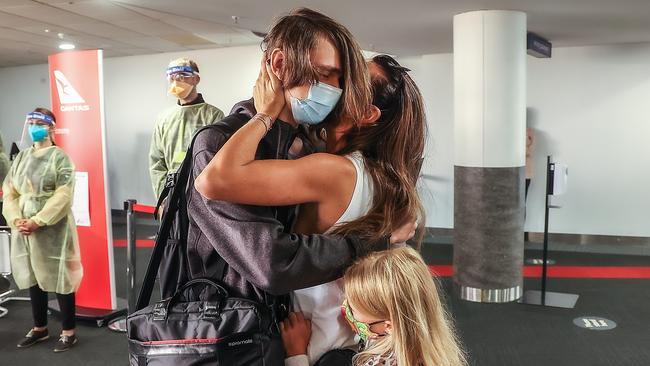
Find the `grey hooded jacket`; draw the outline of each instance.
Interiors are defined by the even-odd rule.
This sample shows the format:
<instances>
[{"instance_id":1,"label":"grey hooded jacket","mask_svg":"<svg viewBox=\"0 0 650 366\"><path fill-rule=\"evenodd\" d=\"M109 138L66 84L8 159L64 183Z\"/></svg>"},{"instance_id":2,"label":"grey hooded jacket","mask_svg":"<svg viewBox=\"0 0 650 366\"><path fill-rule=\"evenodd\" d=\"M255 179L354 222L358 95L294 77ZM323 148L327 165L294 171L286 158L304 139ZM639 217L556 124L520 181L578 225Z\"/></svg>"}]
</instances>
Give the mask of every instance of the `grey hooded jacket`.
<instances>
[{"instance_id":1,"label":"grey hooded jacket","mask_svg":"<svg viewBox=\"0 0 650 366\"><path fill-rule=\"evenodd\" d=\"M340 278L355 259L372 251L387 249L389 242L388 238L376 243L362 243L358 238L326 235L304 235L290 233L296 207L266 207L234 204L221 201L210 201L199 194L190 182L188 194L188 214L190 223L187 245L189 270L191 278L202 277L215 277L219 258L223 258L227 264L223 281L231 295L263 302L265 292L272 295L282 295L294 290L318 285ZM252 100L235 105L229 116L223 119L220 127L203 130L197 134L193 151L193 170L190 177L192 183L231 135L251 118L256 113ZM256 159L287 159L289 147L299 131L283 121L277 121L261 142L256 153Z\"/></svg>"}]
</instances>

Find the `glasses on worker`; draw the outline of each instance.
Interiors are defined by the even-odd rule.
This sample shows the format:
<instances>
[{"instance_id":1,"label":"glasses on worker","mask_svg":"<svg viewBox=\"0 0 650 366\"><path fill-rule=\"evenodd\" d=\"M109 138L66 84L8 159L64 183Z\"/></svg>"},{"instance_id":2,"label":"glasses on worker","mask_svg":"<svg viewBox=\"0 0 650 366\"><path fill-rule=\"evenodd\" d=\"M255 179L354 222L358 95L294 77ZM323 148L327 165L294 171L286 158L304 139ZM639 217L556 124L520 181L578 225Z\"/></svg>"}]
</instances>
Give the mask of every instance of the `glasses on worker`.
<instances>
[{"instance_id":1,"label":"glasses on worker","mask_svg":"<svg viewBox=\"0 0 650 366\"><path fill-rule=\"evenodd\" d=\"M28 120L27 124L30 125L35 125L46 126L50 126L52 125L46 122L45 121L32 119L33 120Z\"/></svg>"},{"instance_id":2,"label":"glasses on worker","mask_svg":"<svg viewBox=\"0 0 650 366\"><path fill-rule=\"evenodd\" d=\"M195 74L182 72L180 73L167 74L167 78L169 82L176 81L186 82L190 80L191 80L194 75Z\"/></svg>"},{"instance_id":3,"label":"glasses on worker","mask_svg":"<svg viewBox=\"0 0 650 366\"><path fill-rule=\"evenodd\" d=\"M353 315L352 311L346 299L343 303L341 307L341 313L348 323L354 332L358 334L363 341L366 342L370 339L375 339L387 335L386 333L376 333L372 331L372 326L383 323L387 320L381 320L370 323L367 323L356 320Z\"/></svg>"}]
</instances>

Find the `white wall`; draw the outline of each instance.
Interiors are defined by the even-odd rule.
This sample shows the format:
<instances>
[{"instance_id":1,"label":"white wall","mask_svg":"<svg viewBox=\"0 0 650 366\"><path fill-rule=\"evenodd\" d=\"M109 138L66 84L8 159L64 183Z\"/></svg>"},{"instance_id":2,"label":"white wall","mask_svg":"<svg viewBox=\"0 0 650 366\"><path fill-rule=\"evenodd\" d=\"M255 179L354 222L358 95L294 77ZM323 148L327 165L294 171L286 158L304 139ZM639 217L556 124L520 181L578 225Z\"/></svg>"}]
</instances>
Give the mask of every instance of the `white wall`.
<instances>
[{"instance_id":1,"label":"white wall","mask_svg":"<svg viewBox=\"0 0 650 366\"><path fill-rule=\"evenodd\" d=\"M175 99L166 95L165 67L173 59L184 56L194 59L199 65L201 73L200 91L207 102L216 105L227 114L236 102L250 98L259 69L261 54L259 46L248 46L207 50L105 59L104 66L105 88L105 103L108 149L107 148L111 208L121 208L124 199L133 198L144 204L155 204L148 172L148 150L156 116L159 112L175 103ZM0 129L8 146L8 142L20 139L25 114L38 105L50 106L47 65L31 66L0 69L0 85L3 91L12 97L0 99Z\"/></svg>"},{"instance_id":2,"label":"white wall","mask_svg":"<svg viewBox=\"0 0 650 366\"><path fill-rule=\"evenodd\" d=\"M423 177L420 181L420 193L427 212L426 223L427 227L452 228L454 200L453 191L454 134L453 117L453 60L451 55L442 54L440 55L427 55L416 58L400 59L401 63L412 70L411 75L417 83L423 95L428 125L428 134L425 155L425 159L422 170Z\"/></svg>"},{"instance_id":3,"label":"white wall","mask_svg":"<svg viewBox=\"0 0 650 366\"><path fill-rule=\"evenodd\" d=\"M530 123L538 130L535 157L536 177L529 192L527 230L543 231L544 166L546 154L553 154L555 159L569 165L569 192L556 200L563 208L552 212L550 227L552 232L615 235L650 236L650 145L647 141L650 135L650 44L555 49L552 59L528 58L528 100ZM153 203L147 168L147 152L156 113L175 102L165 95L164 68L170 59L183 55L196 58L201 68L202 82L200 89L208 101L228 112L235 102L249 97L258 71L259 46L105 59L106 108L108 135L108 152L112 208L120 208L124 199L135 198L144 203ZM427 226L452 228L453 222L453 65L451 54L402 58L401 62L411 68L424 96L429 124L429 134L422 192L428 212ZM46 65L0 69L0 86L4 97L0 101L0 128L6 141L19 140L25 113L37 105L49 105L49 97Z\"/></svg>"},{"instance_id":4,"label":"white wall","mask_svg":"<svg viewBox=\"0 0 650 366\"><path fill-rule=\"evenodd\" d=\"M8 153L12 142L20 140L25 120L25 115L33 110L36 106L50 106L49 78L47 65L36 65L30 66L4 68L0 68L0 131L2 134L6 152ZM28 135L25 139L29 140Z\"/></svg>"},{"instance_id":5,"label":"white wall","mask_svg":"<svg viewBox=\"0 0 650 366\"><path fill-rule=\"evenodd\" d=\"M631 44L629 45L585 47L555 49L551 59L528 58L528 117L530 125L537 130L537 144L534 157L536 178L532 182L528 200L526 230L542 232L544 217L544 187L546 156L550 154L558 161L569 165L569 192L553 200L563 208L551 211L550 232L611 235L650 236L650 102L650 44ZM452 54L401 59L402 63L412 68L425 98L431 136L424 173L434 176L424 181L428 192L425 197L428 214L427 225L435 227L453 227L453 152Z\"/></svg>"}]
</instances>

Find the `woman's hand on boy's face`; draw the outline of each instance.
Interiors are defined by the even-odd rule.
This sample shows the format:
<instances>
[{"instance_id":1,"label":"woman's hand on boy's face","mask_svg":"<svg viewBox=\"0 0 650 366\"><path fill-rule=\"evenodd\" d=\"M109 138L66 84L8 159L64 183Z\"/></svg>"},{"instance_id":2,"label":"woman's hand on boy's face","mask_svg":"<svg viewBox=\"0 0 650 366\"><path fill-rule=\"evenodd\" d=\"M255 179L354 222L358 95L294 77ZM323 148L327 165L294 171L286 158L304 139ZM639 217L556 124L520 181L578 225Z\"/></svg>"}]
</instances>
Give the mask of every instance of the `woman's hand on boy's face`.
<instances>
[{"instance_id":1,"label":"woman's hand on boy's face","mask_svg":"<svg viewBox=\"0 0 650 366\"><path fill-rule=\"evenodd\" d=\"M258 112L266 114L270 116L275 120L284 107L285 103L284 89L281 82L271 69L271 66L267 57L267 53L264 53L260 68L260 72L253 91L253 95L255 107Z\"/></svg>"},{"instance_id":2,"label":"woman's hand on boy's face","mask_svg":"<svg viewBox=\"0 0 650 366\"><path fill-rule=\"evenodd\" d=\"M280 322L280 330L287 357L290 357L298 355L306 355L311 335L311 322L309 319L305 319L302 312L291 312L285 321Z\"/></svg>"}]
</instances>

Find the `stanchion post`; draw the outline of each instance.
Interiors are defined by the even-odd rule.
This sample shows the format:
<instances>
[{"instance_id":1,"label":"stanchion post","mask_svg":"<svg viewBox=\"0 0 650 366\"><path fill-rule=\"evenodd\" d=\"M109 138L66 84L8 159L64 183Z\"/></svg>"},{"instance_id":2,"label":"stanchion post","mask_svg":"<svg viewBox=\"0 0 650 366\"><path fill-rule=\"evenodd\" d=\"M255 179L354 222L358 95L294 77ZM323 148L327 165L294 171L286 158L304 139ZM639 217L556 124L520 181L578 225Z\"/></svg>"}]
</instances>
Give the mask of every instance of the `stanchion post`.
<instances>
[{"instance_id":1,"label":"stanchion post","mask_svg":"<svg viewBox=\"0 0 650 366\"><path fill-rule=\"evenodd\" d=\"M134 207L137 202L136 200L130 199L125 202L126 213L127 217L126 223L127 235L127 290L128 314L131 314L135 307L135 301L136 297L135 290L136 266L136 221Z\"/></svg>"},{"instance_id":2,"label":"stanchion post","mask_svg":"<svg viewBox=\"0 0 650 366\"><path fill-rule=\"evenodd\" d=\"M551 162L551 157L550 154L547 158L547 165L545 201L545 221L544 228L543 251L543 255L541 287L541 302L544 306L546 302L546 286L547 276L548 244L549 211L549 198L553 182L551 180L552 169Z\"/></svg>"},{"instance_id":3,"label":"stanchion post","mask_svg":"<svg viewBox=\"0 0 650 366\"><path fill-rule=\"evenodd\" d=\"M538 305L551 307L570 308L574 308L580 295L574 294L560 293L547 291L548 261L548 241L549 219L549 209L559 207L550 205L550 196L558 193L554 191L554 184L556 169L555 163L552 163L552 158L549 154L547 157L547 173L545 197L545 216L544 231L543 252L541 284L541 291L529 290L524 292L524 296L518 302L531 305Z\"/></svg>"},{"instance_id":4,"label":"stanchion post","mask_svg":"<svg viewBox=\"0 0 650 366\"><path fill-rule=\"evenodd\" d=\"M124 202L124 209L126 212L127 249L127 265L126 269L127 289L126 293L127 299L127 314L131 314L135 308L136 295L135 290L136 264L136 221L134 207L138 202L132 198ZM123 333L127 331L126 320L126 315L113 320L108 324L108 328L113 331Z\"/></svg>"}]
</instances>

